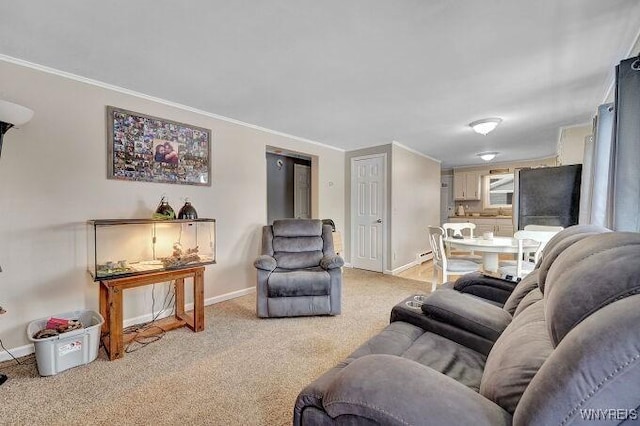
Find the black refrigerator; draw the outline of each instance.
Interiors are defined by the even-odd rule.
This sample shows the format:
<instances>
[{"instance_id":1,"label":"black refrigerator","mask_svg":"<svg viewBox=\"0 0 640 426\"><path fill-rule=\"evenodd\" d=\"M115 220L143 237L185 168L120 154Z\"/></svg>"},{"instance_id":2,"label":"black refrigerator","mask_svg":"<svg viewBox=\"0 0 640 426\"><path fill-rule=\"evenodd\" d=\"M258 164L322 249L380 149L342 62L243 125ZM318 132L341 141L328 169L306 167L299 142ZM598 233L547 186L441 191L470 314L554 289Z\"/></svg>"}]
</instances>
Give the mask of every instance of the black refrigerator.
<instances>
[{"instance_id":1,"label":"black refrigerator","mask_svg":"<svg viewBox=\"0 0 640 426\"><path fill-rule=\"evenodd\" d=\"M513 211L514 229L521 230L527 225L547 225L567 227L578 223L582 164L530 169L516 169L514 179L514 190Z\"/></svg>"}]
</instances>

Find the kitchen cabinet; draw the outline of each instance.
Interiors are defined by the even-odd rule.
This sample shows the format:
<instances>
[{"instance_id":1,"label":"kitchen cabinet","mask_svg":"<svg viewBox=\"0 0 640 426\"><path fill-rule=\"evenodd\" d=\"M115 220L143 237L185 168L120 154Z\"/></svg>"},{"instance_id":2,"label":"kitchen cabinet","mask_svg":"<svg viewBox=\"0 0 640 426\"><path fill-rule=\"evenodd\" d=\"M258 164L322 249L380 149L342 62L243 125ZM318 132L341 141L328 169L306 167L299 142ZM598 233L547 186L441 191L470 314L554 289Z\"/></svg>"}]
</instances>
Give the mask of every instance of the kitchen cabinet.
<instances>
[{"instance_id":1,"label":"kitchen cabinet","mask_svg":"<svg viewBox=\"0 0 640 426\"><path fill-rule=\"evenodd\" d=\"M457 223L466 222L475 224L476 228L474 232L474 236L481 236L486 232L493 232L494 236L505 237L513 237L514 231L513 223L511 218L481 217L457 217L455 218L448 218L449 222Z\"/></svg>"},{"instance_id":2,"label":"kitchen cabinet","mask_svg":"<svg viewBox=\"0 0 640 426\"><path fill-rule=\"evenodd\" d=\"M479 172L454 172L454 200L481 200L481 177Z\"/></svg>"}]
</instances>

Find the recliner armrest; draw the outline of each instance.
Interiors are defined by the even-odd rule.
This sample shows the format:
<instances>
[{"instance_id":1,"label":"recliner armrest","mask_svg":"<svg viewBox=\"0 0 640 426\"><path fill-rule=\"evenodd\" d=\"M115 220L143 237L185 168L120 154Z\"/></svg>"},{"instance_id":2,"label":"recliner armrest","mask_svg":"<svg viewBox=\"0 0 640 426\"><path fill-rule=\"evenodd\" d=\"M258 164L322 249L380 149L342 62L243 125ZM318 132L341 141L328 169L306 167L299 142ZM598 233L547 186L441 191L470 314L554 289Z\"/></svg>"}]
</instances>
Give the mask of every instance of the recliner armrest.
<instances>
[{"instance_id":1,"label":"recliner armrest","mask_svg":"<svg viewBox=\"0 0 640 426\"><path fill-rule=\"evenodd\" d=\"M453 285L453 288L459 292L471 294L503 305L506 301L513 291L517 283L486 276L479 272L462 275Z\"/></svg>"},{"instance_id":2,"label":"recliner armrest","mask_svg":"<svg viewBox=\"0 0 640 426\"><path fill-rule=\"evenodd\" d=\"M443 289L433 293L427 298L422 306L422 311L430 318L445 323L495 342L512 320L512 316L501 308L477 298L448 289Z\"/></svg>"},{"instance_id":3,"label":"recliner armrest","mask_svg":"<svg viewBox=\"0 0 640 426\"><path fill-rule=\"evenodd\" d=\"M277 265L276 259L271 256L265 255L260 255L254 262L254 266L258 269L264 270L270 272L276 269Z\"/></svg>"},{"instance_id":4,"label":"recliner armrest","mask_svg":"<svg viewBox=\"0 0 640 426\"><path fill-rule=\"evenodd\" d=\"M344 266L344 261L341 256L335 255L325 255L320 261L320 265L323 269L327 270L332 269L336 269Z\"/></svg>"},{"instance_id":5,"label":"recliner armrest","mask_svg":"<svg viewBox=\"0 0 640 426\"><path fill-rule=\"evenodd\" d=\"M352 362L339 372L328 388L322 400L323 409L334 419L342 415L359 416L383 425L419 425L472 424L476 426L491 425L511 425L511 415L497 405L466 386L428 367L407 359L391 355L367 355Z\"/></svg>"}]
</instances>

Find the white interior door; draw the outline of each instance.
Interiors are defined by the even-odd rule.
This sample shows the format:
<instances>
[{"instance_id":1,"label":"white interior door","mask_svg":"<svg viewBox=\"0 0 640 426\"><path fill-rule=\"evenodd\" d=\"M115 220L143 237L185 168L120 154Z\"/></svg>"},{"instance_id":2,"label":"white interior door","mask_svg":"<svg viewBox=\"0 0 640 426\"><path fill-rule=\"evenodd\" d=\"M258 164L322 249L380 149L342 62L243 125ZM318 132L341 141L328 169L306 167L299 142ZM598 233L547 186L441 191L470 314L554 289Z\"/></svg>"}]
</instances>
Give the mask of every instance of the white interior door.
<instances>
[{"instance_id":1,"label":"white interior door","mask_svg":"<svg viewBox=\"0 0 640 426\"><path fill-rule=\"evenodd\" d=\"M311 187L311 178L310 167L305 165L295 164L294 167L294 218L300 218L307 219L311 218L311 199L310 195Z\"/></svg>"},{"instance_id":2,"label":"white interior door","mask_svg":"<svg viewBox=\"0 0 640 426\"><path fill-rule=\"evenodd\" d=\"M383 155L358 158L352 159L351 176L352 245L351 258L353 267L379 272L383 272L383 244L385 193L385 157Z\"/></svg>"}]
</instances>

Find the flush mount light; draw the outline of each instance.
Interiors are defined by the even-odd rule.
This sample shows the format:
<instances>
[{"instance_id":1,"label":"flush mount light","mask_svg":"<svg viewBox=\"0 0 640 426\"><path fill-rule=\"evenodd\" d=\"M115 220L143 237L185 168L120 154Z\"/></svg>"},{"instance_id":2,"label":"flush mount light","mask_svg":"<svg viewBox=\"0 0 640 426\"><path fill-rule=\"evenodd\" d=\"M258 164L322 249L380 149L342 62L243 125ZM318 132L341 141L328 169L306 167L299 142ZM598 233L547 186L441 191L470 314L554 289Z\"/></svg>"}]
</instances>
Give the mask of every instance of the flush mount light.
<instances>
[{"instance_id":1,"label":"flush mount light","mask_svg":"<svg viewBox=\"0 0 640 426\"><path fill-rule=\"evenodd\" d=\"M498 153L496 152L485 152L477 154L479 157L485 161L490 161L495 158Z\"/></svg>"},{"instance_id":2,"label":"flush mount light","mask_svg":"<svg viewBox=\"0 0 640 426\"><path fill-rule=\"evenodd\" d=\"M486 135L492 131L502 122L502 118L488 118L486 119L478 120L471 123L469 125L475 132L479 134Z\"/></svg>"}]
</instances>

